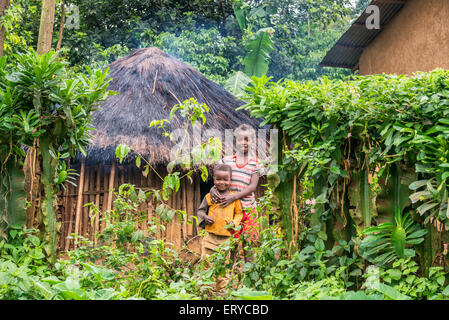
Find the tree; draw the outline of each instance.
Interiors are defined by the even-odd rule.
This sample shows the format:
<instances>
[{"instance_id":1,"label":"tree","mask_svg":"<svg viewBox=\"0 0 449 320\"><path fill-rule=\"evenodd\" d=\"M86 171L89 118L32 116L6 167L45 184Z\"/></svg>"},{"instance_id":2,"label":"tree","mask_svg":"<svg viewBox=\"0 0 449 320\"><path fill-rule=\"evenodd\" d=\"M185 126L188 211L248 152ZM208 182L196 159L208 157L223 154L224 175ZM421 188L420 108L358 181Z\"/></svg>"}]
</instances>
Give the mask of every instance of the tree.
<instances>
[{"instance_id":1,"label":"tree","mask_svg":"<svg viewBox=\"0 0 449 320\"><path fill-rule=\"evenodd\" d=\"M0 58L2 56L3 56L4 47L5 35L5 28L1 22L0 20ZM0 0L0 19L4 16L5 11L9 8L10 2L10 0Z\"/></svg>"},{"instance_id":2,"label":"tree","mask_svg":"<svg viewBox=\"0 0 449 320\"><path fill-rule=\"evenodd\" d=\"M56 4L56 0L42 0L42 7L40 24L37 49L38 54L42 54L47 52L51 50L53 32L53 28L55 15Z\"/></svg>"}]
</instances>

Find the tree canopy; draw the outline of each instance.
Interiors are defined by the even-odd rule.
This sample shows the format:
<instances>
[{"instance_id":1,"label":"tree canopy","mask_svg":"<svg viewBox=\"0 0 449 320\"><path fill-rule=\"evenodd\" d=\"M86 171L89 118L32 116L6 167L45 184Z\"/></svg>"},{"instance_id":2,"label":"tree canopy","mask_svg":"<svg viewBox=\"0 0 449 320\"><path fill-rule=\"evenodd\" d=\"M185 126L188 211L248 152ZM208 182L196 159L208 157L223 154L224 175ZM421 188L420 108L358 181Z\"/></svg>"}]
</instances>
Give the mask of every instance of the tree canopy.
<instances>
[{"instance_id":1,"label":"tree canopy","mask_svg":"<svg viewBox=\"0 0 449 320\"><path fill-rule=\"evenodd\" d=\"M272 47L268 54L268 76L272 76L275 80L286 78L294 80L315 79L323 75L331 77L340 77L350 73L346 70L324 68L317 66L325 54L347 28L350 22L365 8L369 1L361 0L355 3L349 0L290 0L286 1L234 0L201 0L189 1L155 0L150 1L102 0L93 2L88 0L57 0L56 5L56 13L53 37L53 49L58 41L58 31L61 23L62 5L64 5L66 19L61 51L73 67L80 69L86 64L96 67L102 67L135 49L152 46L157 47L185 62L189 63L209 78L222 84L233 75L235 71L244 71L247 58L247 47L259 30L270 27ZM38 25L32 22L40 20L41 0L13 0L7 13L2 19L6 29L5 44L5 53L10 54L24 51L28 48L37 46Z\"/></svg>"}]
</instances>

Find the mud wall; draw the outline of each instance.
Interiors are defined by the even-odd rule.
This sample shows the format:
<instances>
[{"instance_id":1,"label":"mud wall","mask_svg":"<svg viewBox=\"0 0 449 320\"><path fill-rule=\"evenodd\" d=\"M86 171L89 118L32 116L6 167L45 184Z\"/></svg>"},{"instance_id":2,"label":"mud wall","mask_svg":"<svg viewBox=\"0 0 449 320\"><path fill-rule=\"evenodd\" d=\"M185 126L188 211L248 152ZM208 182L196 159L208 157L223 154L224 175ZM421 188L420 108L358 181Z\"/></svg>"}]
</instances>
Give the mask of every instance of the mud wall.
<instances>
[{"instance_id":1,"label":"mud wall","mask_svg":"<svg viewBox=\"0 0 449 320\"><path fill-rule=\"evenodd\" d=\"M449 69L449 0L409 0L402 10L396 16L364 51L359 61L359 71L361 75L386 73L391 74L404 74L409 75L417 71L430 71L436 68Z\"/></svg>"}]
</instances>

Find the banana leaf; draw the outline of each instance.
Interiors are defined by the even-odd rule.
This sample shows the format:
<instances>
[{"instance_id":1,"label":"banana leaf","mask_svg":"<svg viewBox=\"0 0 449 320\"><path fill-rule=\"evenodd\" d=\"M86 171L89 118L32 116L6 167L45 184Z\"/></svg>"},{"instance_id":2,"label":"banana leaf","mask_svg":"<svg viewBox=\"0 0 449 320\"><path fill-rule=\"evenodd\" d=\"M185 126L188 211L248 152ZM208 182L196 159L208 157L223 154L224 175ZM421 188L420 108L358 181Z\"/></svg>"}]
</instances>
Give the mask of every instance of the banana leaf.
<instances>
[{"instance_id":1,"label":"banana leaf","mask_svg":"<svg viewBox=\"0 0 449 320\"><path fill-rule=\"evenodd\" d=\"M246 29L246 21L247 17L246 11L243 7L242 3L240 2L234 2L234 8L233 6L235 16L241 31L244 33Z\"/></svg>"},{"instance_id":2,"label":"banana leaf","mask_svg":"<svg viewBox=\"0 0 449 320\"><path fill-rule=\"evenodd\" d=\"M265 28L258 31L249 41L245 47L248 54L244 57L243 64L245 67L244 71L249 77L255 76L260 77L268 72L268 70L270 59L270 54L274 47L269 32L268 34L269 28Z\"/></svg>"}]
</instances>

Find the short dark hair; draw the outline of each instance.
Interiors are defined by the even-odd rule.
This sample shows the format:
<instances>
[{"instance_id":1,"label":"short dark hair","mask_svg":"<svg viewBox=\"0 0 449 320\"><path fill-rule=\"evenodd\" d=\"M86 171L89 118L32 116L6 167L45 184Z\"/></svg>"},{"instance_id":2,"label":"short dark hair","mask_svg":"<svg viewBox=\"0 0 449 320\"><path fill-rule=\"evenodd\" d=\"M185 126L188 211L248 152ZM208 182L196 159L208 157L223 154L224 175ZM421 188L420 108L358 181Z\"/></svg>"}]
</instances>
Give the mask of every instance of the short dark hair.
<instances>
[{"instance_id":1,"label":"short dark hair","mask_svg":"<svg viewBox=\"0 0 449 320\"><path fill-rule=\"evenodd\" d=\"M232 177L232 170L231 166L224 164L216 164L213 169L213 171L214 175L216 171L228 171Z\"/></svg>"},{"instance_id":2,"label":"short dark hair","mask_svg":"<svg viewBox=\"0 0 449 320\"><path fill-rule=\"evenodd\" d=\"M242 135L245 134L248 136L248 139L253 141L253 143L255 138L256 140L256 133L255 129L251 126L247 124L240 124L234 131L234 136L237 137Z\"/></svg>"}]
</instances>

